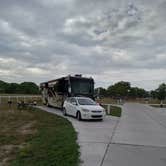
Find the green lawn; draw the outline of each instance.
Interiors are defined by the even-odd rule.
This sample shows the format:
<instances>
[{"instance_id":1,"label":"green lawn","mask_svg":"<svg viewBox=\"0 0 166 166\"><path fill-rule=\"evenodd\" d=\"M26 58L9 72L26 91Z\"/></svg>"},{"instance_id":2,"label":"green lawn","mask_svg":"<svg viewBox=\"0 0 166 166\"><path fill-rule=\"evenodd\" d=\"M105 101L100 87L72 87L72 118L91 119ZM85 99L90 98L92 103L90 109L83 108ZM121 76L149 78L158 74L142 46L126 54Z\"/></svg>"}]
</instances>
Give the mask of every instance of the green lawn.
<instances>
[{"instance_id":1,"label":"green lawn","mask_svg":"<svg viewBox=\"0 0 166 166\"><path fill-rule=\"evenodd\" d=\"M111 104L110 109L111 110L109 115L108 113L108 115L119 117L121 117L122 110L121 107L116 106L112 106ZM107 106L102 106L106 109L107 109Z\"/></svg>"},{"instance_id":2,"label":"green lawn","mask_svg":"<svg viewBox=\"0 0 166 166\"><path fill-rule=\"evenodd\" d=\"M78 166L79 162L79 147L76 142L77 138L77 135L73 128L72 124L67 120L61 117L42 111L38 109L24 110L17 110L16 107L10 108L0 106L0 165L21 166Z\"/></svg>"},{"instance_id":3,"label":"green lawn","mask_svg":"<svg viewBox=\"0 0 166 166\"><path fill-rule=\"evenodd\" d=\"M151 104L150 106L158 108L162 108L166 108L166 105L164 105L161 107L160 104L156 105Z\"/></svg>"},{"instance_id":4,"label":"green lawn","mask_svg":"<svg viewBox=\"0 0 166 166\"><path fill-rule=\"evenodd\" d=\"M121 107L115 106L111 106L110 110L111 109L110 115L112 116L121 117L122 110Z\"/></svg>"}]
</instances>

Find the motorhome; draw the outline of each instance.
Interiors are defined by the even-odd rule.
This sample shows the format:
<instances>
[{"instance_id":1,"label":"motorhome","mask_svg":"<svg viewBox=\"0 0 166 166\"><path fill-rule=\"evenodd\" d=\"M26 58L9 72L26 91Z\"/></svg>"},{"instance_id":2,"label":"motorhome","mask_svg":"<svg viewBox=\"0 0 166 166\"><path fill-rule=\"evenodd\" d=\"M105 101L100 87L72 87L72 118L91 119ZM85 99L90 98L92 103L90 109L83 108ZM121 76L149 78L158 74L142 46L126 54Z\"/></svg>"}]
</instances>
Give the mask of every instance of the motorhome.
<instances>
[{"instance_id":1,"label":"motorhome","mask_svg":"<svg viewBox=\"0 0 166 166\"><path fill-rule=\"evenodd\" d=\"M49 105L52 106L62 108L64 101L66 98L67 97L73 97L80 96L89 97L93 99L94 97L94 81L92 77L88 78L86 77L82 77L82 75L77 75L73 76L69 75L70 76L62 77L57 79L44 82L40 84L40 88L41 90L43 103L47 105L48 107Z\"/></svg>"}]
</instances>

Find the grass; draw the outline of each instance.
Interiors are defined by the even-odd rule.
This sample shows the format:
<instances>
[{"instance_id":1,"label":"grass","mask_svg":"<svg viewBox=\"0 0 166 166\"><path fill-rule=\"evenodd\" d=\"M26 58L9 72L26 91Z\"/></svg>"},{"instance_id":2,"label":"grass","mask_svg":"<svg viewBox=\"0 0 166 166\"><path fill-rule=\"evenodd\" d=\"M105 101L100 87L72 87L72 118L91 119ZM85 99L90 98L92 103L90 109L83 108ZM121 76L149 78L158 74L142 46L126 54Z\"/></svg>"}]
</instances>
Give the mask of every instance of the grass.
<instances>
[{"instance_id":1,"label":"grass","mask_svg":"<svg viewBox=\"0 0 166 166\"><path fill-rule=\"evenodd\" d=\"M18 110L15 105L9 108L9 106L0 104L0 109L0 165L6 166L10 165L11 166L64 166L77 166L79 163L79 154L78 150L79 148L76 142L77 138L77 135L73 128L71 123L67 120L61 117L42 111L38 109Z\"/></svg>"},{"instance_id":2,"label":"grass","mask_svg":"<svg viewBox=\"0 0 166 166\"><path fill-rule=\"evenodd\" d=\"M31 102L35 101L38 103L36 104L41 104L42 102L41 96L39 95L33 96L35 95L28 96L30 95L19 95L17 96L19 97L14 97L18 95L16 95L12 96L14 95L6 95L8 94L4 95L0 94L0 104L2 105L6 105L9 100L10 100L14 103L16 103L20 101L23 101L27 103L33 103Z\"/></svg>"},{"instance_id":3,"label":"grass","mask_svg":"<svg viewBox=\"0 0 166 166\"><path fill-rule=\"evenodd\" d=\"M122 112L122 108L117 106L111 106L110 109L111 109L110 114L112 116L121 117Z\"/></svg>"},{"instance_id":4,"label":"grass","mask_svg":"<svg viewBox=\"0 0 166 166\"><path fill-rule=\"evenodd\" d=\"M115 116L116 117L121 117L122 112L122 108L117 106L112 106L111 104L110 109L110 114L108 114L108 110L107 113L107 115ZM103 106L107 111L107 107L108 106L104 105Z\"/></svg>"},{"instance_id":5,"label":"grass","mask_svg":"<svg viewBox=\"0 0 166 166\"><path fill-rule=\"evenodd\" d=\"M148 102L147 99L143 98L132 99L130 98L126 100L121 100L124 102L132 102L136 103L134 102L145 104L153 104L151 105L156 104L160 104L161 101L157 99L154 99L150 98ZM116 99L115 99L108 97L104 97L96 101L100 102L98 103L111 104L118 104L118 100ZM166 104L166 100L165 101L164 99L163 104Z\"/></svg>"},{"instance_id":6,"label":"grass","mask_svg":"<svg viewBox=\"0 0 166 166\"><path fill-rule=\"evenodd\" d=\"M166 108L166 105L163 105L163 107L160 106L160 104L155 105L151 104L150 106L157 108Z\"/></svg>"},{"instance_id":7,"label":"grass","mask_svg":"<svg viewBox=\"0 0 166 166\"><path fill-rule=\"evenodd\" d=\"M117 104L117 100L112 98L106 97L105 98L97 99L96 101L100 103L107 104Z\"/></svg>"}]
</instances>

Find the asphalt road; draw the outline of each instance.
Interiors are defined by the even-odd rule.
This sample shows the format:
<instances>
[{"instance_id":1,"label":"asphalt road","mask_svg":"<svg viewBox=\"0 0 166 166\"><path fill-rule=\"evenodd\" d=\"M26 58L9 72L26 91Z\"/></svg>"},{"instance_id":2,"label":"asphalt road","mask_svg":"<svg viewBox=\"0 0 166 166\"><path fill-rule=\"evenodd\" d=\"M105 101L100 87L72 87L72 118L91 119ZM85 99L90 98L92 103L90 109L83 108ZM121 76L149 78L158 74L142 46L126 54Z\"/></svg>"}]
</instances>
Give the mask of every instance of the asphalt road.
<instances>
[{"instance_id":1,"label":"asphalt road","mask_svg":"<svg viewBox=\"0 0 166 166\"><path fill-rule=\"evenodd\" d=\"M78 133L78 142L80 146L81 158L82 161L81 165L84 166L141 166L166 166L166 109L157 109L150 107L146 105L127 103L122 107L123 111L122 116L120 119L114 117L108 116L106 118L103 122L99 122L87 121L80 122L73 118L67 117L72 123L74 127ZM46 111L57 114L63 116L60 111L52 108L42 107Z\"/></svg>"}]
</instances>

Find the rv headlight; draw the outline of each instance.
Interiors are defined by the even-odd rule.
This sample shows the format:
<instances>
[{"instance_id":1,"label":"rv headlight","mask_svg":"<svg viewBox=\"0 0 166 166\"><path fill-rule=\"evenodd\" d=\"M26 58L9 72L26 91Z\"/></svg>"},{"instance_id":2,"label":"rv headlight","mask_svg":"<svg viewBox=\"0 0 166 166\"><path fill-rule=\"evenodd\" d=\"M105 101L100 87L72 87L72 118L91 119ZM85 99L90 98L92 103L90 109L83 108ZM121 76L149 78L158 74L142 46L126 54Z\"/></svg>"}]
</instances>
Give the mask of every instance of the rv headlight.
<instances>
[{"instance_id":1,"label":"rv headlight","mask_svg":"<svg viewBox=\"0 0 166 166\"><path fill-rule=\"evenodd\" d=\"M89 111L88 109L82 109L82 111L86 112L90 112Z\"/></svg>"}]
</instances>

